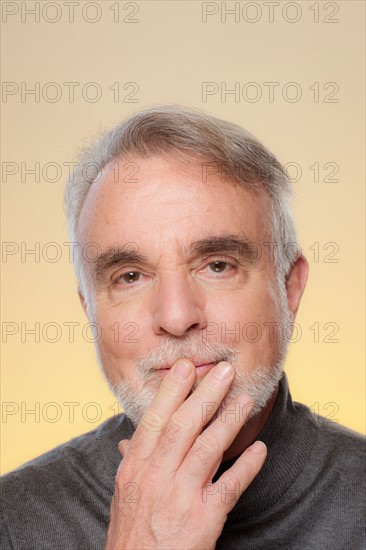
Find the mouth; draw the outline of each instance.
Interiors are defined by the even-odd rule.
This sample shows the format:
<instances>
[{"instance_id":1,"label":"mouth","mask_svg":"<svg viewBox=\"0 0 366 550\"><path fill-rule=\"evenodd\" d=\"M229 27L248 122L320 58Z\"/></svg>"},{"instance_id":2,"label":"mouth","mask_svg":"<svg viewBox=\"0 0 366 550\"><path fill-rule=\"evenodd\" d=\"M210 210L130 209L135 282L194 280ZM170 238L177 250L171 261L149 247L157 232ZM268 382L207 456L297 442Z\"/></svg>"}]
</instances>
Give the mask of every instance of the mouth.
<instances>
[{"instance_id":1,"label":"mouth","mask_svg":"<svg viewBox=\"0 0 366 550\"><path fill-rule=\"evenodd\" d=\"M195 363L196 376L202 376L206 374L218 363L216 362L207 363L203 362L196 362L193 360L191 361ZM166 366L163 367L158 369L157 372L159 376L164 377L169 371L172 368L173 364L172 365Z\"/></svg>"}]
</instances>

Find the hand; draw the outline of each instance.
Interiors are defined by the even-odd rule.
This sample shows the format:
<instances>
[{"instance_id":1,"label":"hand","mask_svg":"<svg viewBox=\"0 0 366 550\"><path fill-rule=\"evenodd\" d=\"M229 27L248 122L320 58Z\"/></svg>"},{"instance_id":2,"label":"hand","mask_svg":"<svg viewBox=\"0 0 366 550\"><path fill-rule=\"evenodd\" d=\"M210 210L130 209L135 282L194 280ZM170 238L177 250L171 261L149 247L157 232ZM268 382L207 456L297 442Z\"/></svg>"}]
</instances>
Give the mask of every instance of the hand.
<instances>
[{"instance_id":1,"label":"hand","mask_svg":"<svg viewBox=\"0 0 366 550\"><path fill-rule=\"evenodd\" d=\"M229 363L221 362L209 371L192 394L187 398L195 380L195 368L192 362L185 359L177 362L165 376L153 401L144 414L129 444L124 440L119 446L126 452L117 473L105 550L157 549L176 550L214 549L229 513L245 490L259 472L266 458L266 446L258 441L247 449L227 471L212 485L212 479L220 464L224 451L230 446L245 422L252 409L250 398L242 395L233 400L226 409L232 414L224 412L204 430L203 429L218 409L234 378L235 370ZM233 414L233 408L240 410L241 414Z\"/></svg>"}]
</instances>

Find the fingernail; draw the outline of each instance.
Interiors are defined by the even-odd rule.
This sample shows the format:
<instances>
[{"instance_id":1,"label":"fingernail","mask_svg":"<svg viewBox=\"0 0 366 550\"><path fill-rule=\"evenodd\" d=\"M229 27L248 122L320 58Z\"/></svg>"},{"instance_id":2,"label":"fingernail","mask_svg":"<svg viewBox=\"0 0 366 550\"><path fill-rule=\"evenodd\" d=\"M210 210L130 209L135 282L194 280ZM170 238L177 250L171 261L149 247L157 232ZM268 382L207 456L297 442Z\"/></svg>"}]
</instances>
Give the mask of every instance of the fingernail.
<instances>
[{"instance_id":1,"label":"fingernail","mask_svg":"<svg viewBox=\"0 0 366 550\"><path fill-rule=\"evenodd\" d=\"M233 367L228 363L220 363L215 367L214 372L214 374L218 379L223 380L230 377L231 376L233 371Z\"/></svg>"},{"instance_id":2,"label":"fingernail","mask_svg":"<svg viewBox=\"0 0 366 550\"><path fill-rule=\"evenodd\" d=\"M179 363L176 363L173 369L174 374L177 379L183 380L188 378L191 372L191 365L185 362L181 361L177 362Z\"/></svg>"},{"instance_id":3,"label":"fingernail","mask_svg":"<svg viewBox=\"0 0 366 550\"><path fill-rule=\"evenodd\" d=\"M258 440L257 442L256 440L250 448L250 450L256 454L260 454L264 453L266 449L266 445L263 442Z\"/></svg>"}]
</instances>

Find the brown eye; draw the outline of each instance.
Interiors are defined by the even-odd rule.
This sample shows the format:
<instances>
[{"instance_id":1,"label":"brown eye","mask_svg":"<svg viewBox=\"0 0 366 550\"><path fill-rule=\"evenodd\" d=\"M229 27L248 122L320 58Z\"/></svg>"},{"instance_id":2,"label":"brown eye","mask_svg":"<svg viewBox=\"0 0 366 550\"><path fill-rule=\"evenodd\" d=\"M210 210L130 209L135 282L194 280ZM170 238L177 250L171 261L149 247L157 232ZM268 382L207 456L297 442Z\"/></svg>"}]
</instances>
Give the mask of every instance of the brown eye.
<instances>
[{"instance_id":1,"label":"brown eye","mask_svg":"<svg viewBox=\"0 0 366 550\"><path fill-rule=\"evenodd\" d=\"M228 264L226 262L220 261L216 261L209 264L209 265L215 273L222 273L226 268Z\"/></svg>"},{"instance_id":2,"label":"brown eye","mask_svg":"<svg viewBox=\"0 0 366 550\"><path fill-rule=\"evenodd\" d=\"M138 272L134 272L132 271L121 275L120 279L127 283L133 283L137 281L139 279L140 275Z\"/></svg>"}]
</instances>

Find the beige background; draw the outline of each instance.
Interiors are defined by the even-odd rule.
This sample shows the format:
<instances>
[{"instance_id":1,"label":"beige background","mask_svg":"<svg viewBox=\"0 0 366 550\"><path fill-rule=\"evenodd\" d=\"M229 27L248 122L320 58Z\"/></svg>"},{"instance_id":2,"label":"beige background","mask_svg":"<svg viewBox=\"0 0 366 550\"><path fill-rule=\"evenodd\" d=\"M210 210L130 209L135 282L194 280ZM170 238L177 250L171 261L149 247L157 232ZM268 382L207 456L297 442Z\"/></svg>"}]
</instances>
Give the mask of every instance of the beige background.
<instances>
[{"instance_id":1,"label":"beige background","mask_svg":"<svg viewBox=\"0 0 366 550\"><path fill-rule=\"evenodd\" d=\"M197 1L79 2L73 18L64 2L39 2L39 16L29 14L35 2L2 2L2 163L2 238L7 254L2 256L2 381L1 466L3 473L77 434L90 430L118 409L98 370L85 319L77 298L75 278L65 242L69 242L62 204L68 162L74 161L77 147L101 129L107 128L144 106L166 102L184 103L243 125L260 138L285 163L290 163L297 198L294 204L301 245L310 262L310 278L298 319L303 335L291 346L286 368L294 399L309 404L314 410L358 431L365 431L364 304L363 282L364 272L363 206L364 202L364 2L239 2L239 13L225 17L220 2L201 3ZM40 341L25 331L33 327L39 322ZM205 81L216 94L202 97L202 86ZM239 97L218 93L236 87L241 91ZM74 342L69 339L70 323L76 323ZM38 163L39 180L27 171ZM75 82L73 103L69 98L70 82ZM39 85L39 97L25 93ZM275 82L274 97L269 97L269 82ZM203 23L204 10L212 12ZM319 182L313 175L319 165ZM233 9L234 1L222 5ZM24 252L35 248L35 256ZM95 91L102 96L93 102ZM262 94L254 103L254 93Z\"/></svg>"}]
</instances>

